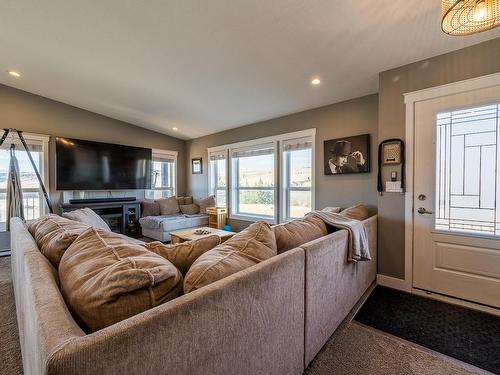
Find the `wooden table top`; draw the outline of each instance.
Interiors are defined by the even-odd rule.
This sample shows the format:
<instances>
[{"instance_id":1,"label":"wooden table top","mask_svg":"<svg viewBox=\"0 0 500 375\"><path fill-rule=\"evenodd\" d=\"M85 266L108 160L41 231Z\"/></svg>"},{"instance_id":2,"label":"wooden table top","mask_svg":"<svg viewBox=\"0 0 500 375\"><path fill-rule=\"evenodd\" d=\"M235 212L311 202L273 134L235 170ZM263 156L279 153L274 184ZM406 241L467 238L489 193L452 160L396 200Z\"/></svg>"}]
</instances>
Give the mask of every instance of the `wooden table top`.
<instances>
[{"instance_id":1,"label":"wooden table top","mask_svg":"<svg viewBox=\"0 0 500 375\"><path fill-rule=\"evenodd\" d=\"M208 227L201 227L199 228L192 228L176 231L171 231L169 235L177 237L182 240L187 241L196 239L212 235L218 235L222 239L226 239L236 234L236 232L227 231ZM211 233L205 234L195 234L194 232L198 230L206 230Z\"/></svg>"}]
</instances>

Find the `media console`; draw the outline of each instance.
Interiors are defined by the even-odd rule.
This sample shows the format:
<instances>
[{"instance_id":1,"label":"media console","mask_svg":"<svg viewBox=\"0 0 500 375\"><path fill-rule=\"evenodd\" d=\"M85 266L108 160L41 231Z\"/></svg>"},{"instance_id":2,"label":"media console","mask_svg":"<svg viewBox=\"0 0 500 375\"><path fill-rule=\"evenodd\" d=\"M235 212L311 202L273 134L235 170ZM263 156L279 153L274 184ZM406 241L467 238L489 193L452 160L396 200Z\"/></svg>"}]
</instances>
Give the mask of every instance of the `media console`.
<instances>
[{"instance_id":1,"label":"media console","mask_svg":"<svg viewBox=\"0 0 500 375\"><path fill-rule=\"evenodd\" d=\"M120 233L132 237L141 237L141 231L139 222L140 214L140 202L134 199L126 198L104 198L106 199L72 200L71 203L61 205L61 211L64 213L87 207L96 212L109 226L113 232Z\"/></svg>"}]
</instances>

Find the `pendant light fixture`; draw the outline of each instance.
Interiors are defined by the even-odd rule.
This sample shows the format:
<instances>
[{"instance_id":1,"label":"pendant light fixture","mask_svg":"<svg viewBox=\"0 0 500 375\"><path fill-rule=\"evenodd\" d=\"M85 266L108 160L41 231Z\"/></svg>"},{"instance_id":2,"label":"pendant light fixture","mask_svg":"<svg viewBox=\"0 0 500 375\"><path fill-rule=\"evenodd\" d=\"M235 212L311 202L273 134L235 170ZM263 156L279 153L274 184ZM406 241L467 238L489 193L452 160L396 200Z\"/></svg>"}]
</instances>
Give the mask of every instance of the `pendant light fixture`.
<instances>
[{"instance_id":1,"label":"pendant light fixture","mask_svg":"<svg viewBox=\"0 0 500 375\"><path fill-rule=\"evenodd\" d=\"M441 26L443 31L448 34L457 36L473 34L492 29L500 25L500 0L441 0L442 6L442 17Z\"/></svg>"}]
</instances>

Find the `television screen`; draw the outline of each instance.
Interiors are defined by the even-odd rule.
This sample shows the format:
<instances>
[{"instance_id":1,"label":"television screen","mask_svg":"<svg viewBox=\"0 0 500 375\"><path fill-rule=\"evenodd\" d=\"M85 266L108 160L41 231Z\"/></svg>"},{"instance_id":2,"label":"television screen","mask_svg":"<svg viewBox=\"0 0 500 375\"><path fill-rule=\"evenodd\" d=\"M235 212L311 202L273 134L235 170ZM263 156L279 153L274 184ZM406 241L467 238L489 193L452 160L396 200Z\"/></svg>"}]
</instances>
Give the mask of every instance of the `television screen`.
<instances>
[{"instance_id":1,"label":"television screen","mask_svg":"<svg viewBox=\"0 0 500 375\"><path fill-rule=\"evenodd\" d=\"M124 189L151 189L151 167L152 153L151 149L73 139L56 137L56 190L101 190Z\"/></svg>"}]
</instances>

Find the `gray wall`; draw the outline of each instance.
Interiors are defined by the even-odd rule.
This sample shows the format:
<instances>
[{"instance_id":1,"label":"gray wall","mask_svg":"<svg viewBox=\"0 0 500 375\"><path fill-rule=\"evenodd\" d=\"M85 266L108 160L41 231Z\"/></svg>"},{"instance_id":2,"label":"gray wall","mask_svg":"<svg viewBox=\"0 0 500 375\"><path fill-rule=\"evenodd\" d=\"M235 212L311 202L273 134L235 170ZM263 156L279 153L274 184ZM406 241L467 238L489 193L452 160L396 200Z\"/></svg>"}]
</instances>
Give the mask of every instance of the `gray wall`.
<instances>
[{"instance_id":1,"label":"gray wall","mask_svg":"<svg viewBox=\"0 0 500 375\"><path fill-rule=\"evenodd\" d=\"M49 146L50 176L50 188L52 201L57 204L61 198L61 194L55 193L55 144L53 136L58 136L153 148L167 149L179 152L179 166L178 187L179 193L184 193L185 187L184 141L155 132L124 122L81 109L0 84L0 128L15 128L22 131L43 134L52 136Z\"/></svg>"},{"instance_id":2,"label":"gray wall","mask_svg":"<svg viewBox=\"0 0 500 375\"><path fill-rule=\"evenodd\" d=\"M327 206L347 206L360 201L369 205L371 211L375 213L377 204L375 155L376 151L378 111L378 96L375 94L335 104L233 129L186 142L186 180L187 192L196 197L208 196L208 161L207 148L227 144L281 134L305 129L316 128L316 165L315 190L316 208L321 208ZM334 138L367 133L371 134L372 152L371 158L372 166L372 172L368 174L333 176L325 176L323 170L323 141ZM203 157L203 175L191 175L190 165L191 159L197 157ZM243 227L249 223L234 220L230 223L238 229Z\"/></svg>"},{"instance_id":3,"label":"gray wall","mask_svg":"<svg viewBox=\"0 0 500 375\"><path fill-rule=\"evenodd\" d=\"M379 79L379 127L378 131L379 141L389 138L405 138L405 109L403 94L409 92L493 73L500 71L500 38L489 41L460 50L421 61L381 73ZM379 273L398 278L404 278L404 197L399 194L390 193L378 198L379 226ZM384 167L384 175L391 170Z\"/></svg>"}]
</instances>

